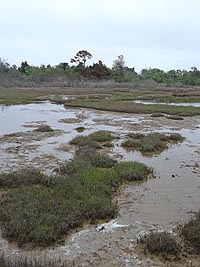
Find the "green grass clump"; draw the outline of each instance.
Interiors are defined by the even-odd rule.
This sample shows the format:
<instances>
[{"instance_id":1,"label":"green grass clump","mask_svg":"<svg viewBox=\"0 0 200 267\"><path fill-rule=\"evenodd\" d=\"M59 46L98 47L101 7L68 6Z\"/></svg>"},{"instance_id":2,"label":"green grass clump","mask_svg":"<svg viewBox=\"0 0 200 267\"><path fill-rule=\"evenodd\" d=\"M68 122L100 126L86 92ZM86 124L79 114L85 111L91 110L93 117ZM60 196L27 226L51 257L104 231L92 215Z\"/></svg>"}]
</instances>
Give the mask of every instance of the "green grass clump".
<instances>
[{"instance_id":1,"label":"green grass clump","mask_svg":"<svg viewBox=\"0 0 200 267\"><path fill-rule=\"evenodd\" d=\"M166 143L162 142L162 141L158 136L154 135L153 134L150 138L148 137L144 137L143 141L140 146L142 152L147 153L158 152L163 151L166 147Z\"/></svg>"},{"instance_id":2,"label":"green grass clump","mask_svg":"<svg viewBox=\"0 0 200 267\"><path fill-rule=\"evenodd\" d=\"M112 146L111 139L112 141L115 137L110 134L109 132L105 131L98 131L93 133L88 136L77 136L73 139L69 143L75 145L79 147L88 146L98 149L101 148L101 145L103 146L110 147ZM99 143L104 143L102 144L100 145Z\"/></svg>"},{"instance_id":3,"label":"green grass clump","mask_svg":"<svg viewBox=\"0 0 200 267\"><path fill-rule=\"evenodd\" d=\"M8 188L9 190L0 198L0 224L3 236L12 241L16 241L21 246L28 243L35 245L46 246L53 244L59 241L73 229L80 227L86 222L93 223L100 219L110 219L117 215L117 209L115 204L112 200L113 194L123 182L140 181L146 179L152 170L141 163L133 162L118 163L107 155L102 155L94 148L83 146L76 152L75 157L72 161L61 166L59 170L59 175L52 177L47 176L35 171L18 173L4 175L0 178L1 184L0 188Z\"/></svg>"},{"instance_id":4,"label":"green grass clump","mask_svg":"<svg viewBox=\"0 0 200 267\"><path fill-rule=\"evenodd\" d=\"M16 241L21 246L28 243L42 246L46 246L52 244L61 239L73 229L80 226L87 221L93 222L99 219L109 219L115 216L116 212L116 206L112 203L111 186L108 178L109 173L106 169L92 168L80 170L70 177L67 176L61 179L59 177L55 178L57 183L51 188L46 186L38 185L21 186L17 188L10 189L4 197L0 201L0 219L3 236L10 240Z\"/></svg>"},{"instance_id":5,"label":"green grass clump","mask_svg":"<svg viewBox=\"0 0 200 267\"><path fill-rule=\"evenodd\" d=\"M140 139L144 138L144 134L138 133L129 133L128 136L130 138L136 139Z\"/></svg>"},{"instance_id":6,"label":"green grass clump","mask_svg":"<svg viewBox=\"0 0 200 267\"><path fill-rule=\"evenodd\" d=\"M106 168L110 168L114 166L114 165L118 162L107 155L98 153L95 149L87 146L84 147L80 148L76 153L75 161L77 157L78 158L86 161L90 163L93 167Z\"/></svg>"},{"instance_id":7,"label":"green grass clump","mask_svg":"<svg viewBox=\"0 0 200 267\"><path fill-rule=\"evenodd\" d=\"M163 232L159 233L157 232L153 232L155 233L150 233L146 238L142 240L142 243L144 243L146 249L152 254L159 255L161 254L166 256L167 255L178 255L181 251L181 245L167 232Z\"/></svg>"},{"instance_id":8,"label":"green grass clump","mask_svg":"<svg viewBox=\"0 0 200 267\"><path fill-rule=\"evenodd\" d=\"M122 146L126 148L127 147L135 150L139 150L140 152L147 153L151 153L163 151L166 147L166 143L160 140L159 136L155 135L156 134L152 134L148 136L145 136L141 139L128 139L122 143Z\"/></svg>"},{"instance_id":9,"label":"green grass clump","mask_svg":"<svg viewBox=\"0 0 200 267\"><path fill-rule=\"evenodd\" d=\"M152 169L146 166L145 164L137 162L123 162L116 164L114 167L115 174L116 174L119 180L120 181L122 182L126 181L130 182L137 181L142 181L146 179L152 172Z\"/></svg>"},{"instance_id":10,"label":"green grass clump","mask_svg":"<svg viewBox=\"0 0 200 267\"><path fill-rule=\"evenodd\" d=\"M36 131L41 132L50 132L55 131L48 125L43 125L39 126L36 130Z\"/></svg>"},{"instance_id":11,"label":"green grass clump","mask_svg":"<svg viewBox=\"0 0 200 267\"><path fill-rule=\"evenodd\" d=\"M92 139L91 140L98 142L107 142L113 140L115 137L108 132L106 131L98 131L96 132L91 134L88 136Z\"/></svg>"},{"instance_id":12,"label":"green grass clump","mask_svg":"<svg viewBox=\"0 0 200 267\"><path fill-rule=\"evenodd\" d=\"M46 176L39 171L33 168L28 168L30 169L24 169L16 172L5 174L7 173L1 173L0 176L0 188L5 189L16 188L20 186L40 185L51 186L54 184L54 179L55 178Z\"/></svg>"},{"instance_id":13,"label":"green grass clump","mask_svg":"<svg viewBox=\"0 0 200 267\"><path fill-rule=\"evenodd\" d=\"M75 145L79 147L87 146L92 147L98 149L100 148L100 146L96 141L90 140L92 139L88 137L90 136L85 136L79 135L81 136L77 136L69 142L71 143L69 144Z\"/></svg>"},{"instance_id":14,"label":"green grass clump","mask_svg":"<svg viewBox=\"0 0 200 267\"><path fill-rule=\"evenodd\" d=\"M99 153L92 147L84 146L79 149L76 153L75 157L72 161L61 164L60 168L58 169L58 173L68 175L74 174L75 173L86 168L92 167L105 168L110 168L114 166L117 162L117 161L106 155L103 155Z\"/></svg>"},{"instance_id":15,"label":"green grass clump","mask_svg":"<svg viewBox=\"0 0 200 267\"><path fill-rule=\"evenodd\" d=\"M187 242L199 253L200 253L200 212L198 212L197 215L186 224L184 226L182 230L182 234Z\"/></svg>"},{"instance_id":16,"label":"green grass clump","mask_svg":"<svg viewBox=\"0 0 200 267\"><path fill-rule=\"evenodd\" d=\"M131 148L131 149L140 151L142 153L157 153L161 152L169 146L167 145L171 142L176 142L183 141L184 139L180 134L174 133L171 134L155 133L150 134L146 135L132 133L128 135L129 138L123 142L122 141L122 146L126 148Z\"/></svg>"},{"instance_id":17,"label":"green grass clump","mask_svg":"<svg viewBox=\"0 0 200 267\"><path fill-rule=\"evenodd\" d=\"M80 170L91 167L92 166L90 162L85 160L80 157L77 157L71 161L67 162L61 164L57 170L58 173L62 175L71 175L79 171Z\"/></svg>"}]
</instances>

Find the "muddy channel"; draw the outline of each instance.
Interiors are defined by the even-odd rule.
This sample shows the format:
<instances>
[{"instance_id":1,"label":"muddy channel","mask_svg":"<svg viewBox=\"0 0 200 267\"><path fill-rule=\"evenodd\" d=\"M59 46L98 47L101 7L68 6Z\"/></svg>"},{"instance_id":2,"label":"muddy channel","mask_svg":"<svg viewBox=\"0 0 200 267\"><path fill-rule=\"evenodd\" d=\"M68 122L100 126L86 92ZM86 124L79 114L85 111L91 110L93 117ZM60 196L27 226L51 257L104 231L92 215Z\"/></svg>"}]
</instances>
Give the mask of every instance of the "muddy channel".
<instances>
[{"instance_id":1,"label":"muddy channel","mask_svg":"<svg viewBox=\"0 0 200 267\"><path fill-rule=\"evenodd\" d=\"M119 217L105 224L88 226L67 237L64 245L45 249L23 250L1 238L0 243L0 249L4 251L5 256L15 260L20 258L37 259L44 261L57 262L59 267L60 262L66 262L67 266L160 266L190 266L190 258L178 265L171 265L149 257L140 255L137 251L137 238L146 232L156 229L172 231L177 223L188 221L200 208L200 116L186 117L181 121L170 120L166 117L155 118L148 115L141 115L95 111L87 109L66 109L61 105L56 105L49 102L35 103L27 105L9 106L0 106L0 172L9 172L29 166L38 168L48 174L52 174L57 166L61 163L72 158L76 148L69 145L69 141L77 135L87 135L98 130L108 130L120 138L112 142L114 146L107 151L111 156L121 161L133 160L143 162L154 169L155 177L143 183L125 186L118 197ZM182 143L172 145L159 155L148 157L143 156L138 152L125 151L120 145L128 132L139 132L143 133L156 132L177 132L186 138ZM42 124L49 124L55 131L47 133L36 132L35 129ZM82 133L78 133L76 128L80 126L86 128ZM194 266L200 266L197 261Z\"/></svg>"}]
</instances>

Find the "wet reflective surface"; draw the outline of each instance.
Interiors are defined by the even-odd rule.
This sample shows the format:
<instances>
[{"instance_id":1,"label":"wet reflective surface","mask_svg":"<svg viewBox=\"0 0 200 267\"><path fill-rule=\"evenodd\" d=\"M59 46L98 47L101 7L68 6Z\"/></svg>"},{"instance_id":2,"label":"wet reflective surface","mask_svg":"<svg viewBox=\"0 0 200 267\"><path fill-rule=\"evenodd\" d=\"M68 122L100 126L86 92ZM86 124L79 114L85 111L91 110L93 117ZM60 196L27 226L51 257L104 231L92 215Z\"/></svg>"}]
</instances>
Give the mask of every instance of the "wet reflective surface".
<instances>
[{"instance_id":1,"label":"wet reflective surface","mask_svg":"<svg viewBox=\"0 0 200 267\"><path fill-rule=\"evenodd\" d=\"M154 104L165 105L180 106L187 106L200 107L200 103L196 102L198 103L167 103L154 101L152 100L153 101L141 100L135 100L132 102L140 104L147 104L145 105Z\"/></svg>"},{"instance_id":2,"label":"wet reflective surface","mask_svg":"<svg viewBox=\"0 0 200 267\"><path fill-rule=\"evenodd\" d=\"M69 145L69 141L77 135L87 135L98 130L109 130L121 139L112 141L115 146L109 150L109 154L120 161L127 160L134 160L143 162L154 169L155 177L141 184L125 185L118 198L119 218L104 225L87 227L67 238L64 245L48 249L35 249L27 252L20 249L14 244L10 244L5 240L1 238L0 247L4 249L5 255L14 259L22 256L25 257L59 261L60 258L70 263L83 264L82 266L166 266L161 263L154 265L150 259L140 259L135 250L136 241L139 234L154 229L168 229L172 230L176 223L189 220L194 213L199 210L200 196L200 116L192 117L187 117L182 121L173 121L164 117L154 118L149 115L141 115L96 111L85 109L66 109L61 105L57 105L47 102L40 104L36 104L1 107L0 112L0 171L12 171L27 166L35 166L50 174L60 163L73 157L75 147ZM170 146L168 150L163 151L160 155L154 155L150 157L144 157L139 152L127 151L120 146L121 142L125 139L128 132L177 132L186 138L184 142ZM51 133L39 133L34 131L40 124L49 124L55 131ZM79 133L75 130L80 126L85 127L85 132Z\"/></svg>"}]
</instances>

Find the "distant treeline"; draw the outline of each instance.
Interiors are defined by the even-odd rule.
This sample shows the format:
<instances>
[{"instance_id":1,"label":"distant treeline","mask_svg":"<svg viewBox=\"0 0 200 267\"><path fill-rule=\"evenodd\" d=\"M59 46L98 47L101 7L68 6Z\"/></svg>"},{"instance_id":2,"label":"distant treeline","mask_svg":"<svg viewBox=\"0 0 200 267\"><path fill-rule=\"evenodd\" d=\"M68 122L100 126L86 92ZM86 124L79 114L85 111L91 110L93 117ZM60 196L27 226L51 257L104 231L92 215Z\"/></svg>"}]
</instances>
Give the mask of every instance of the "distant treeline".
<instances>
[{"instance_id":1,"label":"distant treeline","mask_svg":"<svg viewBox=\"0 0 200 267\"><path fill-rule=\"evenodd\" d=\"M128 86L142 84L149 85L153 83L157 83L164 86L189 86L200 86L200 71L197 67L193 67L189 70L172 70L166 71L156 68L143 69L141 73L137 73L134 68L127 67L125 64L124 56L120 55L115 61L114 59L111 69L100 60L98 62L91 65L86 65L87 60L92 58L92 56L87 50L81 50L71 59L70 63L66 62L62 62L55 66L47 65L35 66L29 65L27 61L22 61L20 66L12 65L12 66L4 60L0 58L0 86L4 87L19 86L25 87L28 86L68 86L66 87L75 86L88 86L89 82L93 86L99 85L103 87L126 85Z\"/></svg>"}]
</instances>

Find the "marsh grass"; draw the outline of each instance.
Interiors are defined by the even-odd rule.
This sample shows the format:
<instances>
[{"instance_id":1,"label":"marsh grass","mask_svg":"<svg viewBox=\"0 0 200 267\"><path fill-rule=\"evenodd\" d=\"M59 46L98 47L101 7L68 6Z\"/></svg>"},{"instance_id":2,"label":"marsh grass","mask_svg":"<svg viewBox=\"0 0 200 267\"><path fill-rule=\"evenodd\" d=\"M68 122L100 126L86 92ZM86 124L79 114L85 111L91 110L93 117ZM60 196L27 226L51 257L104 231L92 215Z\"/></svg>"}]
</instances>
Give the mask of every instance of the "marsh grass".
<instances>
[{"instance_id":1,"label":"marsh grass","mask_svg":"<svg viewBox=\"0 0 200 267\"><path fill-rule=\"evenodd\" d=\"M84 146L86 147L83 147L78 150L77 149L75 160L78 158L79 159L85 160L85 161L90 163L93 167L106 168L111 168L118 162L109 156L104 154L101 154L94 149L94 148L88 146Z\"/></svg>"},{"instance_id":2,"label":"marsh grass","mask_svg":"<svg viewBox=\"0 0 200 267\"><path fill-rule=\"evenodd\" d=\"M168 134L156 133L152 133L147 135L135 133L132 133L128 134L128 139L121 143L122 147L140 151L142 153L159 153L166 149L171 142L180 142L184 140L184 139L181 135L176 133Z\"/></svg>"},{"instance_id":3,"label":"marsh grass","mask_svg":"<svg viewBox=\"0 0 200 267\"><path fill-rule=\"evenodd\" d=\"M92 139L88 136L84 136L80 135L81 136L76 136L75 138L70 141L71 146L72 145L75 145L79 147L87 146L92 147L96 149L100 149L101 147L96 141L90 140Z\"/></svg>"},{"instance_id":4,"label":"marsh grass","mask_svg":"<svg viewBox=\"0 0 200 267\"><path fill-rule=\"evenodd\" d=\"M70 263L66 261L62 262L59 260L55 260L53 259L47 262L46 260L30 259L21 257L15 260L12 260L8 258L5 258L4 254L2 252L2 255L0 255L0 267L59 267L71 267L75 266L73 262L70 265Z\"/></svg>"},{"instance_id":5,"label":"marsh grass","mask_svg":"<svg viewBox=\"0 0 200 267\"><path fill-rule=\"evenodd\" d=\"M119 163L114 166L114 170L119 180L119 181L123 182L126 181L130 182L137 181L143 181L152 173L152 169L146 166L145 164L137 162L123 162Z\"/></svg>"},{"instance_id":6,"label":"marsh grass","mask_svg":"<svg viewBox=\"0 0 200 267\"><path fill-rule=\"evenodd\" d=\"M19 246L29 243L41 246L47 246L60 240L73 229L80 226L87 221L93 222L99 219L108 219L114 217L116 213L116 206L112 204L107 170L95 168L89 168L80 171L69 177L62 179L57 178L57 184L50 188L45 186L39 185L21 186L18 188L11 189L1 201L0 212L0 217L3 236L10 240L16 241Z\"/></svg>"},{"instance_id":7,"label":"marsh grass","mask_svg":"<svg viewBox=\"0 0 200 267\"><path fill-rule=\"evenodd\" d=\"M19 247L28 244L43 246L48 246L62 241L66 235L70 233L74 228L80 227L85 223L94 223L101 219L102 220L111 219L117 215L117 207L112 198L113 194L122 183L148 179L146 178L153 171L141 163L134 162L120 163L106 155L99 154L94 147L82 146L76 153L72 161L62 165L58 171L58 175L50 177L46 176L35 170L25 171L9 174L4 174L0 175L1 187L9 189L0 199L0 223L2 230L2 235L9 240L18 242Z\"/></svg>"},{"instance_id":8,"label":"marsh grass","mask_svg":"<svg viewBox=\"0 0 200 267\"><path fill-rule=\"evenodd\" d=\"M180 254L181 250L181 246L179 242L173 237L172 237L170 233L166 232L153 232L149 234L146 237L139 241L144 244L144 249L149 251L151 254L160 255L166 257L169 255L176 255Z\"/></svg>"},{"instance_id":9,"label":"marsh grass","mask_svg":"<svg viewBox=\"0 0 200 267\"><path fill-rule=\"evenodd\" d=\"M103 147L101 146L108 147L112 147L112 145L111 141L116 138L109 132L105 131L97 131L87 136L83 136L81 135L76 137L70 141L70 144L75 145L79 147L88 146L88 147L92 147L96 149L99 149Z\"/></svg>"},{"instance_id":10,"label":"marsh grass","mask_svg":"<svg viewBox=\"0 0 200 267\"><path fill-rule=\"evenodd\" d=\"M186 242L188 242L189 245L193 247L193 248L196 252L200 253L200 211L199 211L196 216L189 221L189 222L184 225L182 230L181 233L183 236Z\"/></svg>"},{"instance_id":11,"label":"marsh grass","mask_svg":"<svg viewBox=\"0 0 200 267\"><path fill-rule=\"evenodd\" d=\"M55 131L48 125L41 125L34 131L43 132L50 132Z\"/></svg>"},{"instance_id":12,"label":"marsh grass","mask_svg":"<svg viewBox=\"0 0 200 267\"><path fill-rule=\"evenodd\" d=\"M0 188L5 189L16 188L21 186L40 185L49 186L49 187L54 185L55 182L53 177L47 176L46 176L40 172L40 171L33 168L28 168L30 169L23 169L23 170L11 173L1 173L0 176Z\"/></svg>"},{"instance_id":13,"label":"marsh grass","mask_svg":"<svg viewBox=\"0 0 200 267\"><path fill-rule=\"evenodd\" d=\"M99 110L113 111L130 113L141 114L150 114L154 113L154 114L158 113L159 114L161 113L171 115L185 116L189 116L200 115L200 108L198 107L186 106L188 107L178 106L173 106L158 104L147 105L134 103L126 101L120 100L111 99L107 100L94 100L96 101L88 100L70 100L66 101L65 105L66 109L68 107L80 107L91 108Z\"/></svg>"},{"instance_id":14,"label":"marsh grass","mask_svg":"<svg viewBox=\"0 0 200 267\"><path fill-rule=\"evenodd\" d=\"M61 164L58 170L59 175L60 174L71 175L77 172L86 168L86 169L91 167L104 168L112 168L116 163L117 165L117 161L106 155L101 154L99 153L92 147L84 146L86 147L82 147L77 151L74 159L68 162L64 163Z\"/></svg>"},{"instance_id":15,"label":"marsh grass","mask_svg":"<svg viewBox=\"0 0 200 267\"><path fill-rule=\"evenodd\" d=\"M107 131L100 131L102 130L95 132L89 135L89 136L91 139L92 140L98 142L108 142L113 140L114 139L116 138L109 132Z\"/></svg>"}]
</instances>

